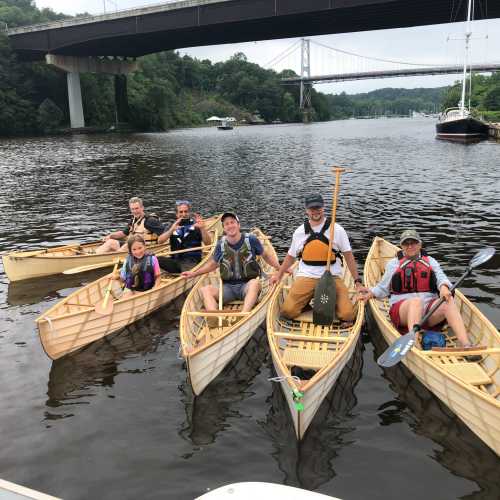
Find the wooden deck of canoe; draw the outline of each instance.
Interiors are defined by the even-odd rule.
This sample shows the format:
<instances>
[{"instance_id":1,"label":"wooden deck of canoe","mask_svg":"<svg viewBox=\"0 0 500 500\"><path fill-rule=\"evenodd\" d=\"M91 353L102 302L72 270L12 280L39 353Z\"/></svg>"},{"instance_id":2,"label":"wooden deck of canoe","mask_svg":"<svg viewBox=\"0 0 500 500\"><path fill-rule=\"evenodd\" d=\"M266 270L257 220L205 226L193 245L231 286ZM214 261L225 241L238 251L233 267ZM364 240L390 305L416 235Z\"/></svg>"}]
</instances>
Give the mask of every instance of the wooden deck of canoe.
<instances>
[{"instance_id":1,"label":"wooden deck of canoe","mask_svg":"<svg viewBox=\"0 0 500 500\"><path fill-rule=\"evenodd\" d=\"M458 289L455 294L455 301L474 345L482 346L476 351L464 351L457 348L457 340L451 329L445 329L448 351L424 351L418 347L413 348L402 361L413 374L432 392L440 399L476 434L500 456L500 334L494 326ZM397 247L380 238L375 238L366 261L364 274L367 286L373 286L381 277L387 261L395 256ZM378 300L372 299L369 306L383 336L388 343L394 342L400 335L389 320L389 304L387 300ZM466 355L477 354L483 356L479 362L468 362Z\"/></svg>"},{"instance_id":2,"label":"wooden deck of canoe","mask_svg":"<svg viewBox=\"0 0 500 500\"><path fill-rule=\"evenodd\" d=\"M37 491L11 482L0 479L0 500L24 500L28 499L35 500L62 500L58 498L47 494L45 494Z\"/></svg>"},{"instance_id":3,"label":"wooden deck of canoe","mask_svg":"<svg viewBox=\"0 0 500 500\"><path fill-rule=\"evenodd\" d=\"M297 438L302 439L320 406L354 352L364 319L364 304L359 304L355 307L356 315L354 323L346 325L335 323L330 327L312 324L312 310L293 320L288 320L280 316L281 305L293 281L293 275L288 277L277 287L270 302L267 319L267 333L274 366L277 376L276 381L280 383L289 407ZM354 303L356 293L352 277L346 267L341 278L347 286L351 300ZM293 367L315 371L311 378L303 380L293 375L291 371Z\"/></svg>"},{"instance_id":4,"label":"wooden deck of canoe","mask_svg":"<svg viewBox=\"0 0 500 500\"><path fill-rule=\"evenodd\" d=\"M110 267L115 260L126 257L127 252L110 252L102 254L95 254L95 249L103 243L101 242L67 245L30 251L17 251L2 255L4 271L11 282L57 274L76 267L99 264L109 262ZM159 245L155 244L149 246L148 250L153 253L169 251L169 243ZM220 221L220 216L208 217L205 222L207 229L213 229Z\"/></svg>"}]
</instances>

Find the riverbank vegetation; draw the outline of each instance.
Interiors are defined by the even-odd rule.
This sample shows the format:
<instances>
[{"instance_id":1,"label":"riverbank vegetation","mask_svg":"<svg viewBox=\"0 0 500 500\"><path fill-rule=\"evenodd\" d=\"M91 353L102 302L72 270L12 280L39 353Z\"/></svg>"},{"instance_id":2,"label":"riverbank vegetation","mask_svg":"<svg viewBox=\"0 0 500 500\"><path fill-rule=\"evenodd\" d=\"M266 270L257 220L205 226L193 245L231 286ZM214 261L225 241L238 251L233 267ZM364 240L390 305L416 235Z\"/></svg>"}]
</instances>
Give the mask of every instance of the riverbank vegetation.
<instances>
[{"instance_id":1,"label":"riverbank vegetation","mask_svg":"<svg viewBox=\"0 0 500 500\"><path fill-rule=\"evenodd\" d=\"M303 118L299 106L299 86L281 85L281 78L295 75L289 70L278 73L248 61L243 53L238 53L225 62L213 63L208 60L199 60L170 51L142 57L139 61L139 69L128 76L129 125L138 130L166 130L170 128L203 125L209 115L230 116L249 122L261 119L265 121L298 122ZM69 116L65 73L42 62L20 62L11 49L7 37L3 31L0 35L0 135L20 135L52 132L68 126ZM327 94L312 90L313 121L373 116L408 116L413 111L428 113L436 112L443 108L456 105L459 99L459 87L455 85L448 88L414 89L381 89L362 94L350 95L343 93L337 95ZM84 112L87 126L107 127L115 123L114 77L109 75L81 74L81 80ZM0 0L0 27L5 23L11 27L60 19L66 17L47 9L38 10L32 0ZM500 75L474 77L471 105L482 111L489 111L488 118L493 119L500 113Z\"/></svg>"}]
</instances>

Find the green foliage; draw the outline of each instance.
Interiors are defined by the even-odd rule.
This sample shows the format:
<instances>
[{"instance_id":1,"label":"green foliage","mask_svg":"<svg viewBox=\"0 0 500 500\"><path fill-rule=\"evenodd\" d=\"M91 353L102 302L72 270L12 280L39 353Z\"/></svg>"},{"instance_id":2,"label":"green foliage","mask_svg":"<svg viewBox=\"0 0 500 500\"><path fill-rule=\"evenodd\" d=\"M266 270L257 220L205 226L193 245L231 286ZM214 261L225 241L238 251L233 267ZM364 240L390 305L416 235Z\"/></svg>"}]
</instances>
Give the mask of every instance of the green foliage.
<instances>
[{"instance_id":1,"label":"green foliage","mask_svg":"<svg viewBox=\"0 0 500 500\"><path fill-rule=\"evenodd\" d=\"M45 132L51 132L55 131L60 124L63 118L63 113L59 107L50 99L46 98L40 105L38 108L37 120L39 125L39 128Z\"/></svg>"}]
</instances>

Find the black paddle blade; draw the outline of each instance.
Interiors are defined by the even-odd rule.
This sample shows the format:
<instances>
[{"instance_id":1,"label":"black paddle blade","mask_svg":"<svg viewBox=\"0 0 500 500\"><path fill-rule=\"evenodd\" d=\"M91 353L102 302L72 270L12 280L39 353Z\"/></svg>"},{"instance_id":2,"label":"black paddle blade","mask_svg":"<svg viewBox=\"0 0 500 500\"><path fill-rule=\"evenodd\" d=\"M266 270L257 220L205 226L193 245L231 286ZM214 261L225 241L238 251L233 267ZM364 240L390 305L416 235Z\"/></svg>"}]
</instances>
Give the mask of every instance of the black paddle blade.
<instances>
[{"instance_id":1,"label":"black paddle blade","mask_svg":"<svg viewBox=\"0 0 500 500\"><path fill-rule=\"evenodd\" d=\"M377 359L377 363L383 367L390 367L400 362L402 359L413 346L415 342L416 337L416 333L413 331L402 336L397 340Z\"/></svg>"},{"instance_id":2,"label":"black paddle blade","mask_svg":"<svg viewBox=\"0 0 500 500\"><path fill-rule=\"evenodd\" d=\"M476 253L471 260L469 264L470 268L475 268L479 266L489 260L494 255L496 251L494 247L485 247Z\"/></svg>"},{"instance_id":3,"label":"black paddle blade","mask_svg":"<svg viewBox=\"0 0 500 500\"><path fill-rule=\"evenodd\" d=\"M313 308L313 324L327 326L331 325L336 318L335 312L336 308L336 290L335 279L328 270L322 276L318 282L315 289Z\"/></svg>"}]
</instances>

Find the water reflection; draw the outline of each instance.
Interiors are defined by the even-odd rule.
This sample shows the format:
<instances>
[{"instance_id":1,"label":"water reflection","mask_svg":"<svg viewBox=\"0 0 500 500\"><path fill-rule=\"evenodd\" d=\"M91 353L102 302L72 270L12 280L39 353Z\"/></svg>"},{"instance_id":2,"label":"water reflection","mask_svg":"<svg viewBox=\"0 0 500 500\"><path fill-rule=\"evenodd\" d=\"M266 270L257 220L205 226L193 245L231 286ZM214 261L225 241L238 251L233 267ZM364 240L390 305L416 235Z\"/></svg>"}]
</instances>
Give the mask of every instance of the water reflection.
<instances>
[{"instance_id":1,"label":"water reflection","mask_svg":"<svg viewBox=\"0 0 500 500\"><path fill-rule=\"evenodd\" d=\"M97 279L109 272L109 269L101 269L94 271L72 275L66 275L62 274L49 276L42 278L31 279L14 282L9 282L7 290L7 303L12 306L19 306L31 304L36 304L48 300L58 300L66 296L60 293L61 290L71 288L77 288Z\"/></svg>"},{"instance_id":2,"label":"water reflection","mask_svg":"<svg viewBox=\"0 0 500 500\"><path fill-rule=\"evenodd\" d=\"M490 500L497 497L500 486L500 478L499 474L500 460L492 450L485 444L444 404L421 384L403 364L399 364L383 371L383 377L389 381L391 389L397 393L396 398L380 405L378 415L382 425L390 425L409 420L413 432L431 439L441 447L434 450L434 459L452 473L477 483L481 490L463 498ZM374 360L386 349L387 345L373 318L369 315L370 335L375 348Z\"/></svg>"},{"instance_id":3,"label":"water reflection","mask_svg":"<svg viewBox=\"0 0 500 500\"><path fill-rule=\"evenodd\" d=\"M198 446L214 443L219 433L231 426L227 422L227 418L239 416L234 408L235 404L245 399L251 395L248 391L253 379L260 371L263 363L268 355L267 338L264 329L260 327L245 346L216 379L198 396L194 396L188 381L181 387L186 414L186 421L180 433L183 438Z\"/></svg>"},{"instance_id":4,"label":"water reflection","mask_svg":"<svg viewBox=\"0 0 500 500\"><path fill-rule=\"evenodd\" d=\"M46 406L50 409L45 412L45 420L55 420L74 415L68 411L74 411L75 405L88 405L101 387L112 387L115 383L115 377L123 373L142 373L156 369L155 365L143 363L141 368L126 369L122 367L124 361L133 357L143 357L150 353L156 352L164 340L166 335L176 329L180 305L178 300L146 318L130 325L124 329L95 342L72 354L53 361L49 375Z\"/></svg>"},{"instance_id":5,"label":"water reflection","mask_svg":"<svg viewBox=\"0 0 500 500\"><path fill-rule=\"evenodd\" d=\"M349 434L353 432L351 411L358 404L354 390L361 377L363 362L363 348L360 341L336 383L320 407L302 441L298 442L295 436L288 406L279 383L273 384L273 390L269 399L270 407L266 421L261 424L272 441L275 452L272 454L284 476L283 484L300 487L310 490L315 490L333 478L336 474L333 464L333 459L338 456L342 448L350 444Z\"/></svg>"}]
</instances>

